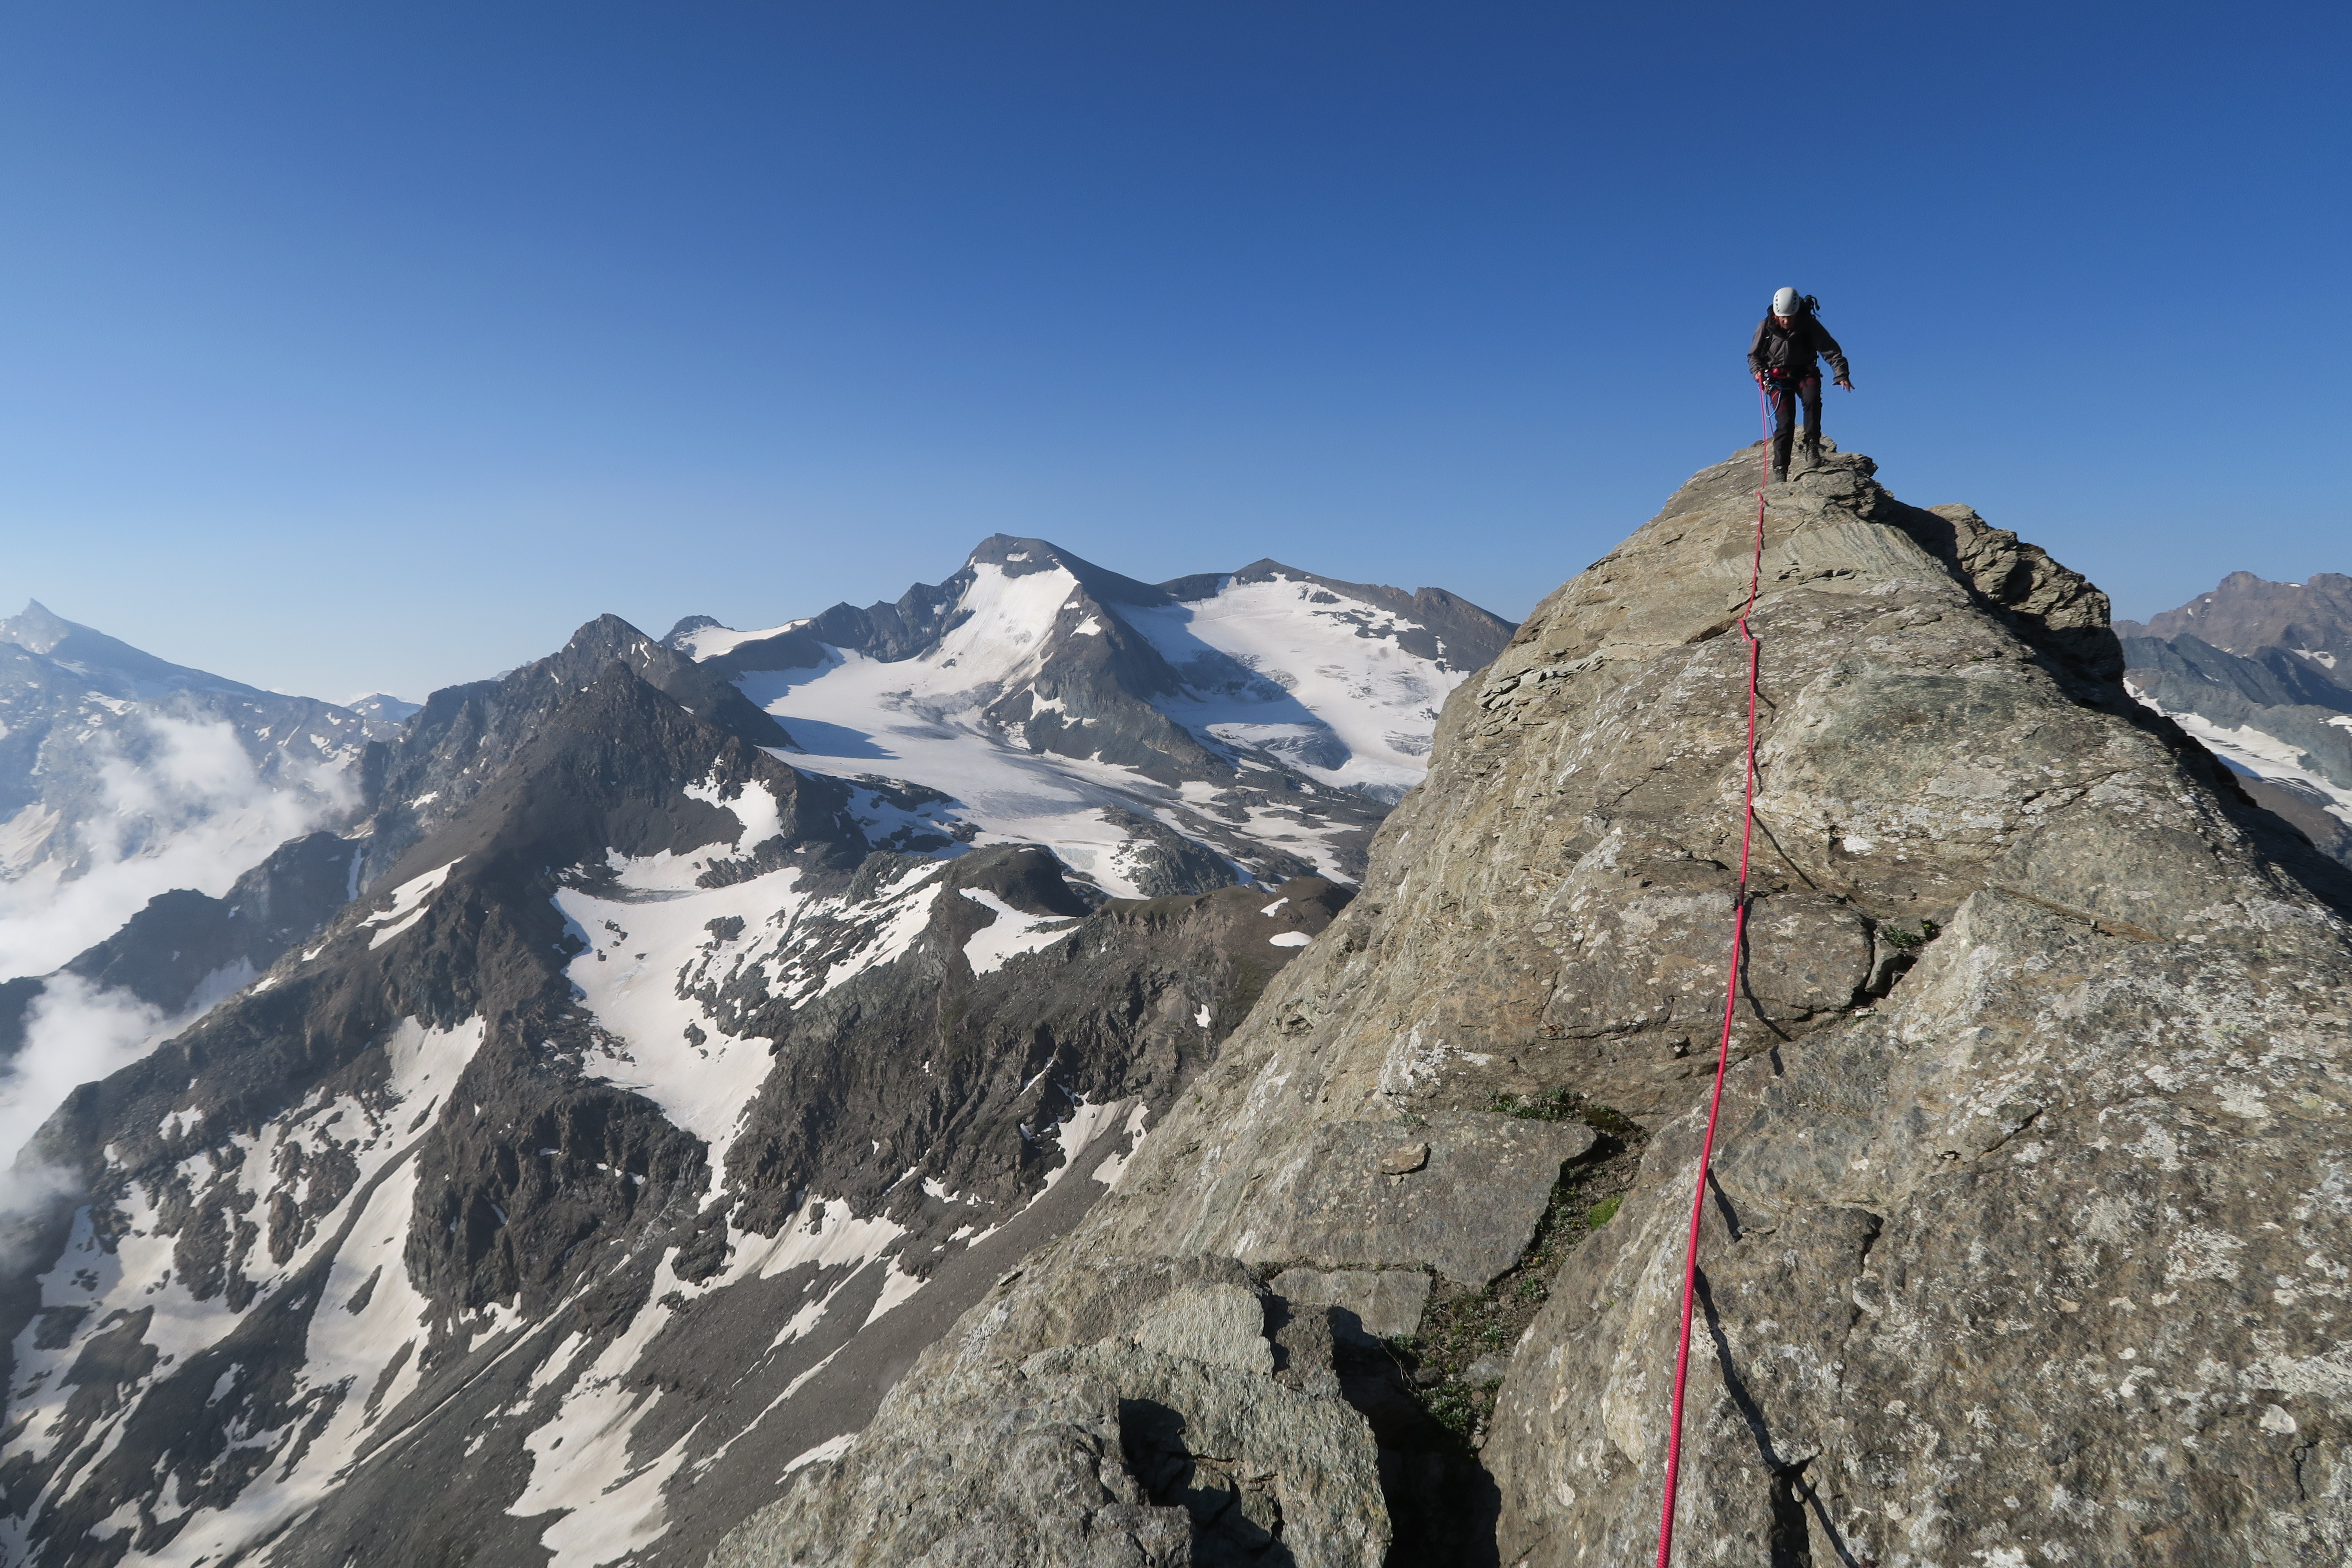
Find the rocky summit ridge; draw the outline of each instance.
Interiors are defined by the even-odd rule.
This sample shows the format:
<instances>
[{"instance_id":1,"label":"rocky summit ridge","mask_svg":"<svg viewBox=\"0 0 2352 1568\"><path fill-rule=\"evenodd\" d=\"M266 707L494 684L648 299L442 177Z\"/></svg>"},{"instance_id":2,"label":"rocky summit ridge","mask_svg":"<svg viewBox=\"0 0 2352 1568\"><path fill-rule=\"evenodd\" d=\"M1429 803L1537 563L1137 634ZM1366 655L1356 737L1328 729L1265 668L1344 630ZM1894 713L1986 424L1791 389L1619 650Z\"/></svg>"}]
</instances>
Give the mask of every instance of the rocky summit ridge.
<instances>
[{"instance_id":1,"label":"rocky summit ridge","mask_svg":"<svg viewBox=\"0 0 2352 1568\"><path fill-rule=\"evenodd\" d=\"M2131 700L2104 595L1969 509L1902 503L1861 455L1835 454L1770 494L1757 633L1763 640L1756 890L1715 1180L1706 1199L1677 1561L1750 1564L2340 1563L2352 1545L2352 1340L2345 1327L2352 952L2348 879L2173 723ZM1709 1078L1739 830L1746 594L1759 450L1701 471L1623 544L1545 600L1491 668L1445 702L1428 779L1380 827L1360 893L1268 990L1085 1221L1005 1276L902 1379L859 1436L802 1463L782 1497L726 1538L712 1564L1613 1564L1647 1560L1655 1518L1692 1167Z\"/></svg>"}]
</instances>

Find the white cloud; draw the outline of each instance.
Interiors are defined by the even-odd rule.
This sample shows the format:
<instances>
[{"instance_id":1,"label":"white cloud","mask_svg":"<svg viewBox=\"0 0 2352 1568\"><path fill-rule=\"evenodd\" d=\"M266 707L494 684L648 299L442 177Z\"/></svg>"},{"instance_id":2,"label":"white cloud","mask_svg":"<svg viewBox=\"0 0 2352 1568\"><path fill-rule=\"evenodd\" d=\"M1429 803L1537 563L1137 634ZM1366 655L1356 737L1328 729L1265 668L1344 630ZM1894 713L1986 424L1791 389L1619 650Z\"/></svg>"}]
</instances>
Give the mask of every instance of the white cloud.
<instances>
[{"instance_id":1,"label":"white cloud","mask_svg":"<svg viewBox=\"0 0 2352 1568\"><path fill-rule=\"evenodd\" d=\"M106 1076L141 1058L194 1019L170 1018L122 989L96 987L76 975L53 976L28 1014L26 1042L0 1086L0 1211L22 1212L57 1191L55 1177L47 1172L10 1173L7 1168L23 1147L73 1088Z\"/></svg>"},{"instance_id":2,"label":"white cloud","mask_svg":"<svg viewBox=\"0 0 2352 1568\"><path fill-rule=\"evenodd\" d=\"M344 765L326 762L289 772L277 784L265 779L231 724L139 714L149 745L144 762L132 762L108 733L91 737L90 744L114 748L97 771L106 808L80 826L89 869L78 877L63 878L53 861L0 886L0 977L47 973L115 931L153 896L173 889L193 889L217 897L279 844L350 813L358 803L356 784Z\"/></svg>"},{"instance_id":3,"label":"white cloud","mask_svg":"<svg viewBox=\"0 0 2352 1568\"><path fill-rule=\"evenodd\" d=\"M217 897L281 843L351 813L358 804L355 782L340 762L278 768L268 780L231 724L136 712L125 715L127 737L102 731L84 742L105 750L95 769L99 805L77 828L81 854L55 857L0 886L0 977L51 973L77 953L110 935L153 897L173 889L192 889ZM0 1078L0 1212L23 1212L57 1190L61 1173L6 1171L17 1152L73 1088L117 1071L185 1027L251 972L242 967L205 988L181 1016L168 1017L122 989L100 989L74 976L55 973L27 1016L26 1043ZM61 868L79 858L87 869L66 877Z\"/></svg>"}]
</instances>

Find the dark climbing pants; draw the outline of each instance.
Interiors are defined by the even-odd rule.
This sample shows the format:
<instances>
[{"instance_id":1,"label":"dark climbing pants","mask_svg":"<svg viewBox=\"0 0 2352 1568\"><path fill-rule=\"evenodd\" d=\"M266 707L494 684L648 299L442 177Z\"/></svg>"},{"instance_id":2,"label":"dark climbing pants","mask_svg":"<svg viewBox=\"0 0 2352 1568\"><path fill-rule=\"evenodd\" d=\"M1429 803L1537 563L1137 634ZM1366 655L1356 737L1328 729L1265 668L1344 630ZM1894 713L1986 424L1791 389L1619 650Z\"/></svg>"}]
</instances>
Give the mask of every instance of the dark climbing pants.
<instances>
[{"instance_id":1,"label":"dark climbing pants","mask_svg":"<svg viewBox=\"0 0 2352 1568\"><path fill-rule=\"evenodd\" d=\"M1779 382L1769 384L1776 419L1772 445L1772 467L1777 470L1786 470L1790 465L1798 401L1801 398L1804 410L1804 422L1810 439L1817 443L1821 435L1822 382L1817 374L1793 384Z\"/></svg>"}]
</instances>

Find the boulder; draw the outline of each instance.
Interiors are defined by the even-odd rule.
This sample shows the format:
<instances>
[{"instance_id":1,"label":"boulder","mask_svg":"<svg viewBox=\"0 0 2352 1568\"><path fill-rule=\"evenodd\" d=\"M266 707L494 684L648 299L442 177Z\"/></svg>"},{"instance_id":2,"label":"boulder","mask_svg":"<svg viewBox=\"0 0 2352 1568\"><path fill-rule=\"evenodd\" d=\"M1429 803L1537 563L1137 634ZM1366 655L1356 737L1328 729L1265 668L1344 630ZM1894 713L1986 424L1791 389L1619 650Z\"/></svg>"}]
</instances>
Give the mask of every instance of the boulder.
<instances>
[{"instance_id":1,"label":"boulder","mask_svg":"<svg viewBox=\"0 0 2352 1568\"><path fill-rule=\"evenodd\" d=\"M1292 1367L1279 1379L1265 1329L1268 1297L1235 1262L1216 1258L1086 1260L1055 1249L1004 1280L907 1375L845 1456L807 1466L783 1498L729 1534L710 1559L711 1568L881 1568L919 1563L929 1568L1171 1568L1278 1562L1302 1568L1381 1568L1391 1540L1374 1438L1363 1416L1342 1398L1330 1365ZM1291 1357L1309 1344L1329 1351L1329 1335L1285 1335Z\"/></svg>"}]
</instances>

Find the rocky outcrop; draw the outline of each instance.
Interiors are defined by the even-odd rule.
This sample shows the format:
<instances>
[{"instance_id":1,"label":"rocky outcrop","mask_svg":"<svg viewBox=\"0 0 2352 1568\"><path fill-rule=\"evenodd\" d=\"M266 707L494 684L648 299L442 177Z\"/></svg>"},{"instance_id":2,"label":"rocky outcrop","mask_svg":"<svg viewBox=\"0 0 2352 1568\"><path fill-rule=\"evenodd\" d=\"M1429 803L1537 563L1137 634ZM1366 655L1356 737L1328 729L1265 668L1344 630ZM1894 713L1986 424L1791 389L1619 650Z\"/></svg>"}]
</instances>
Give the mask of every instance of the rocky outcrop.
<instances>
[{"instance_id":1,"label":"rocky outcrop","mask_svg":"<svg viewBox=\"0 0 2352 1568\"><path fill-rule=\"evenodd\" d=\"M1965 508L1910 508L1881 488L1867 458L1837 454L1771 495L1756 631L1764 642L1754 900L1716 1181L1706 1202L1678 1560L1747 1563L2336 1563L2352 1542L2352 1483L2336 1440L2352 1414L2338 1260L2352 1242L2340 1174L2352 1152L2352 887L2189 737L2129 699L2103 595ZM1378 1453L1381 1498L1303 1476L1331 1446L1266 1436L1282 1427L1197 1341L1169 1342L1201 1394L1186 1429L1259 1435L1278 1486L1342 1502L1355 1540L1393 1539L1389 1563L1590 1563L1636 1561L1654 1531L1690 1173L1717 1022L1738 837L1746 647L1733 627L1747 587L1758 451L1697 474L1654 521L1538 607L1493 668L1447 702L1430 777L1382 826L1361 895L1266 994L1105 1204L932 1349L851 1448L805 1470L719 1554L726 1568L856 1563L889 1520L925 1520L909 1550L988 1563L1049 1538L1063 1562L1179 1561L1146 1515L1160 1452L1110 1414L1160 1401L1167 1373L1132 1360L1133 1319L1095 1307L1106 1258L1265 1295L1266 1321L1321 1321L1337 1350L1370 1344L1362 1313L1318 1302L1403 1270L1431 1281L1412 1334L1300 1389ZM1508 1217L1518 1266L1494 1281L1432 1212ZM1238 1549L1190 1510L1194 1561L1309 1561L1284 1527ZM1032 1485L980 1473L996 1433L1052 1428ZM1525 1151L1509 1159L1446 1160L1464 1135ZM1493 1357L1470 1363L1462 1324L1488 1324Z\"/></svg>"},{"instance_id":2,"label":"rocky outcrop","mask_svg":"<svg viewBox=\"0 0 2352 1568\"><path fill-rule=\"evenodd\" d=\"M751 745L789 745L787 733L726 679L609 614L582 626L560 651L497 678L436 690L408 721L383 763L380 802L371 822L362 883L373 887L423 837L462 814L480 792L509 774L509 764L553 716L617 665L688 711Z\"/></svg>"},{"instance_id":3,"label":"rocky outcrop","mask_svg":"<svg viewBox=\"0 0 2352 1568\"><path fill-rule=\"evenodd\" d=\"M928 1353L856 1447L857 1458L815 1508L767 1513L730 1536L711 1559L714 1568L803 1561L965 1567L1121 1564L1155 1568L1276 1561L1321 1568L1378 1568L1389 1542L1373 1444L1360 1419L1336 1394L1328 1324L1293 1325L1250 1272L1225 1258L1061 1260L1054 1298L1019 1291L1008 1278L972 1313L973 1332Z\"/></svg>"}]
</instances>

